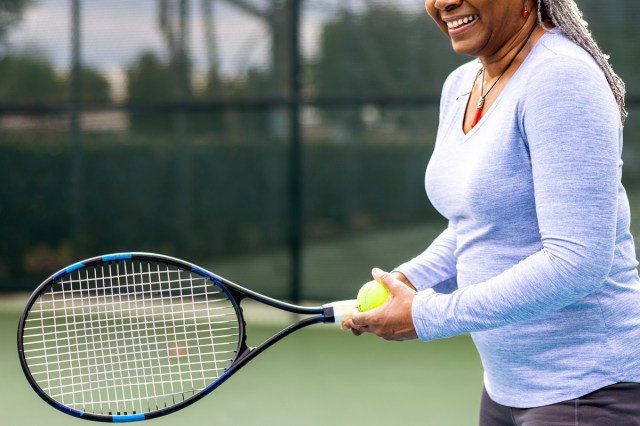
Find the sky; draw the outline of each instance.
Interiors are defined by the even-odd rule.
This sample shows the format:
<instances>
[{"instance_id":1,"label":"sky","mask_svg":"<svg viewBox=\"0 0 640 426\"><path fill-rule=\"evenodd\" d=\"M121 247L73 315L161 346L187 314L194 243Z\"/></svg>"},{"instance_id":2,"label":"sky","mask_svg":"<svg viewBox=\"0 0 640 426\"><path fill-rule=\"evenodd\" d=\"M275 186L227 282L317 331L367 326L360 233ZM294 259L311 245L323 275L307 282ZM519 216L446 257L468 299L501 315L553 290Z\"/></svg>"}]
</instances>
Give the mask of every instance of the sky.
<instances>
[{"instance_id":1,"label":"sky","mask_svg":"<svg viewBox=\"0 0 640 426\"><path fill-rule=\"evenodd\" d=\"M99 69L107 76L116 92L123 89L126 68L146 49L160 53L166 51L158 23L157 4L155 0L91 0L82 2L82 35L81 54L83 63ZM37 6L29 8L20 25L10 33L9 42L14 50L33 49L43 52L60 72L67 70L71 61L71 0L38 0ZM216 11L219 17L216 21L216 34L223 72L231 73L251 65L263 63L270 43L263 23L239 13L235 9L227 7ZM205 69L206 57L202 23L196 10L192 10L192 22L190 38L192 56L196 69Z\"/></svg>"}]
</instances>

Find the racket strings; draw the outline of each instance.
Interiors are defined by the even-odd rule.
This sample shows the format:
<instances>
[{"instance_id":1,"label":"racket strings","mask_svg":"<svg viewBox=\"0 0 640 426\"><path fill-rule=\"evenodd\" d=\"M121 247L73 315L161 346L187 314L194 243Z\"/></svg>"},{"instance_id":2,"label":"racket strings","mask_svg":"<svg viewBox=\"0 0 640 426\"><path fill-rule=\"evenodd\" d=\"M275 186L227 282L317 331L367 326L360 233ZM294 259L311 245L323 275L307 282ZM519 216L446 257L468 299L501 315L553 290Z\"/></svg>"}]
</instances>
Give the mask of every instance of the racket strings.
<instances>
[{"instance_id":1,"label":"racket strings","mask_svg":"<svg viewBox=\"0 0 640 426\"><path fill-rule=\"evenodd\" d=\"M23 335L24 355L32 375L43 391L62 404L82 411L100 414L150 412L176 404L196 394L224 374L234 357L239 343L239 325L234 305L214 283L196 274L163 263L137 260L119 260L78 270L58 280L35 302L26 320Z\"/></svg>"}]
</instances>

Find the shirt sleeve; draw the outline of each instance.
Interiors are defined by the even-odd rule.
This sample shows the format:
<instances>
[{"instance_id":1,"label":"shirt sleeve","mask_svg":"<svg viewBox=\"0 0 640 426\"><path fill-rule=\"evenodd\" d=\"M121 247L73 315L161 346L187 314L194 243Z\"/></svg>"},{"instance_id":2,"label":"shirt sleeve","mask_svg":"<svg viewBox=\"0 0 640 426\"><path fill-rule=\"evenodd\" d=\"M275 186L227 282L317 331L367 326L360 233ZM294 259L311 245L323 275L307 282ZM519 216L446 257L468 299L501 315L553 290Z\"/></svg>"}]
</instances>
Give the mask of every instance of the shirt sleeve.
<instances>
[{"instance_id":1,"label":"shirt sleeve","mask_svg":"<svg viewBox=\"0 0 640 426\"><path fill-rule=\"evenodd\" d=\"M454 230L449 226L435 239L424 252L409 261L402 264L393 270L403 273L417 290L420 291L430 288L434 288L442 292L444 288L449 289L456 285L456 258L454 253L456 246L456 239Z\"/></svg>"},{"instance_id":2,"label":"shirt sleeve","mask_svg":"<svg viewBox=\"0 0 640 426\"><path fill-rule=\"evenodd\" d=\"M542 249L500 274L486 281L460 289L451 294L418 294L413 303L413 316L418 336L425 341L459 334L486 330L533 318L537 315L562 308L597 290L608 275L614 254L615 240L617 193L620 179L621 124L617 104L603 75L598 69L580 60L560 56L544 63L527 82L528 91L519 104L518 117L520 126L530 152L536 210Z\"/></svg>"}]
</instances>

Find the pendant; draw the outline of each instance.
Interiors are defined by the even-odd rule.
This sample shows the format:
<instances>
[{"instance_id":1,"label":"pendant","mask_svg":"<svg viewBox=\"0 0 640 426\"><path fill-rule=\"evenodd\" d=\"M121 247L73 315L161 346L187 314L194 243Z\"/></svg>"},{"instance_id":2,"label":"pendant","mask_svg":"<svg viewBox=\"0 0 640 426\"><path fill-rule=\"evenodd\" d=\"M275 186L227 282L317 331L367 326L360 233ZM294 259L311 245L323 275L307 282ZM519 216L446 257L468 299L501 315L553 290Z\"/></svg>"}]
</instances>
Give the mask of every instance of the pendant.
<instances>
[{"instance_id":1,"label":"pendant","mask_svg":"<svg viewBox=\"0 0 640 426\"><path fill-rule=\"evenodd\" d=\"M476 111L473 122L472 121L471 128L474 128L477 124L480 121L483 110L484 104L484 97L480 97L480 98L476 106Z\"/></svg>"}]
</instances>

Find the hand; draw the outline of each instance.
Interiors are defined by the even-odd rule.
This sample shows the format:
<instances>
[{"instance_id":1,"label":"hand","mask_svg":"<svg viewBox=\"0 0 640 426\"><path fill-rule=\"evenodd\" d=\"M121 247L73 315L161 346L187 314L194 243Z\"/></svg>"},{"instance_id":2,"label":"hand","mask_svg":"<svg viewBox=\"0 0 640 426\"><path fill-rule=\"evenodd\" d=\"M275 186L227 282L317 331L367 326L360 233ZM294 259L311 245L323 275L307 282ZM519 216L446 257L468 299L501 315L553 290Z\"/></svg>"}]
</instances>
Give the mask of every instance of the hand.
<instances>
[{"instance_id":1,"label":"hand","mask_svg":"<svg viewBox=\"0 0 640 426\"><path fill-rule=\"evenodd\" d=\"M412 313L412 302L417 293L413 287L408 285L404 282L375 267L372 271L373 278L383 284L389 290L389 296L386 302L377 308L364 312L354 309L352 317L342 322L342 329L347 330L351 329L353 334L358 336L365 332L373 333L387 340L408 340L418 338L413 324Z\"/></svg>"}]
</instances>

